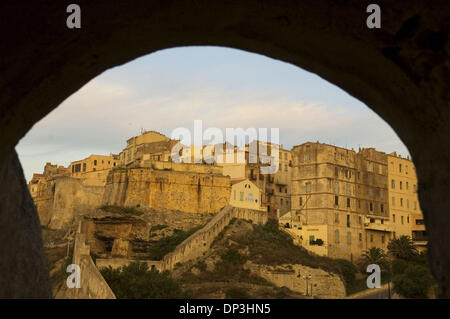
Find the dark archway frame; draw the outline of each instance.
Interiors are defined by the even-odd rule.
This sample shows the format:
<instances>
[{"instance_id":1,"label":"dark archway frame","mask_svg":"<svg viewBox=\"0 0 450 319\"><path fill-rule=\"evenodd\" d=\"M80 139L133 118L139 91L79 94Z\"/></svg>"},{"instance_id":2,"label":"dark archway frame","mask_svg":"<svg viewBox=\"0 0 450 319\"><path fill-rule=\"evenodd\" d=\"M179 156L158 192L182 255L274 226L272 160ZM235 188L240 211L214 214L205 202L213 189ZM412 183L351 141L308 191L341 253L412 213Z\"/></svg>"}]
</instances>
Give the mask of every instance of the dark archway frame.
<instances>
[{"instance_id":1,"label":"dark archway frame","mask_svg":"<svg viewBox=\"0 0 450 319\"><path fill-rule=\"evenodd\" d=\"M410 1L406 3L393 0L377 1L382 10L382 29L368 29L365 23L367 17L366 8L370 1L295 0L240 0L220 1L198 0L133 0L120 2L76 0L82 11L82 29L71 30L66 27L66 7L71 1L53 1L37 0L27 4L15 1L2 2L1 6L0 109L1 139L0 146L0 297L50 297L48 271L43 252L39 225L14 147L32 126L91 79L107 69L160 49L190 45L212 45L232 47L261 54L293 64L312 72L335 84L365 103L390 124L407 146L415 163L419 180L419 196L429 236L429 254L433 272L439 282L442 297L450 297L450 138L450 84L449 1Z\"/></svg>"}]
</instances>

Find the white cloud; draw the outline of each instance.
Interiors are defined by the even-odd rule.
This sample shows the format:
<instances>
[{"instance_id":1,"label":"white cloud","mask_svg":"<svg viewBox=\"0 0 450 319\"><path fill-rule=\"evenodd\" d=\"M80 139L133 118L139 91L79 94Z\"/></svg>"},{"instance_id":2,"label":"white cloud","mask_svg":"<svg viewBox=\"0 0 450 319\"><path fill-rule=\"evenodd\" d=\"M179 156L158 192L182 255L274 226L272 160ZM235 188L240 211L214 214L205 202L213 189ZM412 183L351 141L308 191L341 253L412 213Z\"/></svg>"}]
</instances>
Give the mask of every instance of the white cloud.
<instances>
[{"instance_id":1,"label":"white cloud","mask_svg":"<svg viewBox=\"0 0 450 319\"><path fill-rule=\"evenodd\" d=\"M280 128L281 143L288 147L308 141L319 141L346 147L372 146L388 152L396 150L406 154L406 149L390 127L374 113L363 105L359 111L340 105L329 105L316 101L295 100L286 98L282 92L252 89L222 88L212 85L200 85L196 82L164 87L160 90L152 90L150 82L147 90L105 81L101 76L90 82L66 100L61 105L33 127L17 147L27 178L30 179L33 172L42 171L44 163L48 161L66 165L92 153L103 154L119 152L125 145L126 139L139 133L140 128L160 131L170 136L172 129L179 127L192 128L194 119L202 119L205 127L218 127L224 130L228 127Z\"/></svg>"}]
</instances>

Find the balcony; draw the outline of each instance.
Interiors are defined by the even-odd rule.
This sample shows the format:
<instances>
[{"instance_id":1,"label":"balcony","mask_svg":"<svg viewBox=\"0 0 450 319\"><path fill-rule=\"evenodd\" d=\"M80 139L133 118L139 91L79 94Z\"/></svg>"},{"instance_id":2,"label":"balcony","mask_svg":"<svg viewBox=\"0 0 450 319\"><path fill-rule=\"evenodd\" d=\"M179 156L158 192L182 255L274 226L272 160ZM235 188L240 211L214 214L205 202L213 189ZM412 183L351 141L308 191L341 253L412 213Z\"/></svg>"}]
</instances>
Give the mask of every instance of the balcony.
<instances>
[{"instance_id":1,"label":"balcony","mask_svg":"<svg viewBox=\"0 0 450 319\"><path fill-rule=\"evenodd\" d=\"M366 222L364 225L366 230L371 230L385 232L393 232L394 230L393 226L389 223L385 222L383 224L374 222Z\"/></svg>"}]
</instances>

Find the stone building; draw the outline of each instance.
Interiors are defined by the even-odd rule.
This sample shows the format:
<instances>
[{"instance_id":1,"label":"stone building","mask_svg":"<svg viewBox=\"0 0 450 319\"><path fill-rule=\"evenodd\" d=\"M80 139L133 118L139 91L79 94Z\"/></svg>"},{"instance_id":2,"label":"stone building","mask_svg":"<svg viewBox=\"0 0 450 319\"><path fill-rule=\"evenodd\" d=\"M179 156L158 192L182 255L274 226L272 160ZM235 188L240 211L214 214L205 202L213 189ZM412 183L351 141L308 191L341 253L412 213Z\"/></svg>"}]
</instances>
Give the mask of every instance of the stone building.
<instances>
[{"instance_id":1,"label":"stone building","mask_svg":"<svg viewBox=\"0 0 450 319\"><path fill-rule=\"evenodd\" d=\"M70 176L77 178L84 178L86 175L86 173L97 172L107 170L109 170L114 167L118 166L119 161L119 157L115 154L105 155L95 155L93 154L88 157L84 159L72 162L69 166Z\"/></svg>"},{"instance_id":2,"label":"stone building","mask_svg":"<svg viewBox=\"0 0 450 319\"><path fill-rule=\"evenodd\" d=\"M178 143L178 140L173 140L160 133L153 131L146 131L141 134L127 140L125 149L119 153L119 162L121 167L139 166L141 160L170 161L171 155L171 151L174 145Z\"/></svg>"},{"instance_id":3,"label":"stone building","mask_svg":"<svg viewBox=\"0 0 450 319\"><path fill-rule=\"evenodd\" d=\"M364 250L373 246L386 248L389 238L389 221L386 185L387 173L385 154L372 149L363 149L358 152L325 144L309 142L296 146L292 149L291 218L297 225L296 233L311 244L325 247L326 255L330 257L351 259L358 258ZM309 229L307 234L304 229Z\"/></svg>"},{"instance_id":4,"label":"stone building","mask_svg":"<svg viewBox=\"0 0 450 319\"><path fill-rule=\"evenodd\" d=\"M414 163L408 158L403 158L394 152L389 154L387 159L388 163L388 191L390 202L390 218L394 226L394 230L393 237L398 237L403 235L411 237L419 250L426 250L427 240L427 236L423 216L417 194L417 187L418 183Z\"/></svg>"},{"instance_id":5,"label":"stone building","mask_svg":"<svg viewBox=\"0 0 450 319\"><path fill-rule=\"evenodd\" d=\"M256 184L252 183L249 179L245 179L241 180L237 180L231 181L231 194L229 204L234 207L242 208L265 211L267 210L267 206L262 206L262 197L260 188Z\"/></svg>"}]
</instances>

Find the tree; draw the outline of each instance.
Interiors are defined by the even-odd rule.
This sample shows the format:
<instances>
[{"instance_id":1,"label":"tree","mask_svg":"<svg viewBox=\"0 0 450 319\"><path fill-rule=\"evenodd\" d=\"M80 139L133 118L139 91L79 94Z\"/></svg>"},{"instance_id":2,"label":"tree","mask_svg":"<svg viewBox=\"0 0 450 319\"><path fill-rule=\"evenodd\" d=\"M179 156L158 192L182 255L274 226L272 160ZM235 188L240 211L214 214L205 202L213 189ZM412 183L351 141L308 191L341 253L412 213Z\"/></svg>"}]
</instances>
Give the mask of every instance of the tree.
<instances>
[{"instance_id":1,"label":"tree","mask_svg":"<svg viewBox=\"0 0 450 319\"><path fill-rule=\"evenodd\" d=\"M171 278L169 271L159 272L158 270L154 269L149 270L147 263L141 263L133 262L128 265L124 266L119 269L113 269L110 267L101 269L101 273L108 284L118 299L151 299L162 298L166 299L184 298L188 297L175 280Z\"/></svg>"},{"instance_id":2,"label":"tree","mask_svg":"<svg viewBox=\"0 0 450 319\"><path fill-rule=\"evenodd\" d=\"M416 248L413 243L412 239L408 236L400 236L399 238L391 240L388 245L388 249L390 254L395 258L403 259L408 261L411 260L418 255L418 252Z\"/></svg>"},{"instance_id":3,"label":"tree","mask_svg":"<svg viewBox=\"0 0 450 319\"><path fill-rule=\"evenodd\" d=\"M406 268L402 274L398 274L393 276L394 289L397 293L404 297L409 298L427 298L427 294L428 290L434 281L428 268L422 265L414 263L410 263Z\"/></svg>"},{"instance_id":4,"label":"tree","mask_svg":"<svg viewBox=\"0 0 450 319\"><path fill-rule=\"evenodd\" d=\"M367 250L363 253L359 262L360 267L365 274L367 266L371 264L375 264L379 265L382 270L386 271L389 267L388 268L389 263L387 259L387 256L383 250L383 249L375 247L373 247L368 250Z\"/></svg>"}]
</instances>

